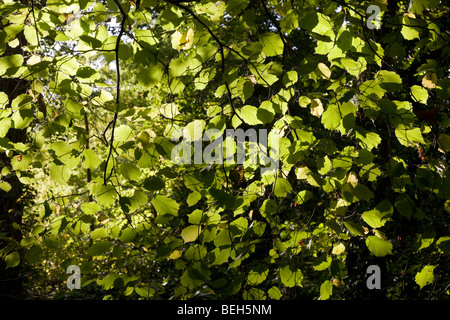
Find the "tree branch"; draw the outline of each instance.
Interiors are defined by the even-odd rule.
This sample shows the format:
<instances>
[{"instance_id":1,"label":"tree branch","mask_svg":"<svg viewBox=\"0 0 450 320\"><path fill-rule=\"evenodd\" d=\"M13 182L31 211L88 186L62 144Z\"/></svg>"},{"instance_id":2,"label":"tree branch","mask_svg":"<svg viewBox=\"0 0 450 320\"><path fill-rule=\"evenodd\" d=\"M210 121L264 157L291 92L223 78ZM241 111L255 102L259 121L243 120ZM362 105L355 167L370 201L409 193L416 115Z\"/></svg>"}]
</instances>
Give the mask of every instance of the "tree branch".
<instances>
[{"instance_id":1,"label":"tree branch","mask_svg":"<svg viewBox=\"0 0 450 320\"><path fill-rule=\"evenodd\" d=\"M108 156L105 164L104 175L104 185L106 185L108 180L111 176L113 171L112 167L108 176L107 172L108 164L113 152L113 145L115 129L116 124L119 110L120 102L120 77L119 54L119 50L120 46L121 38L125 30L125 26L127 14L124 10L120 4L119 0L114 0L114 2L117 6L122 16L122 20L120 26L120 30L117 39L114 51L115 53L116 77L116 108L113 119L111 123L112 127Z\"/></svg>"}]
</instances>

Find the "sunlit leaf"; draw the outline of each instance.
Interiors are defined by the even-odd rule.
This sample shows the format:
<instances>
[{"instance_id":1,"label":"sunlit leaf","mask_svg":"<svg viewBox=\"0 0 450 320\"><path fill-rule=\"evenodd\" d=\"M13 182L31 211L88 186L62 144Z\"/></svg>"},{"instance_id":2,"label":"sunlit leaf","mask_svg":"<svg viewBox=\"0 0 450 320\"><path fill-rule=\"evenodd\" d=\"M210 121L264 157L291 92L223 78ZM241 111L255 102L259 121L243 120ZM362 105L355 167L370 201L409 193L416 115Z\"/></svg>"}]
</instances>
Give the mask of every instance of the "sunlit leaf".
<instances>
[{"instance_id":1,"label":"sunlit leaf","mask_svg":"<svg viewBox=\"0 0 450 320\"><path fill-rule=\"evenodd\" d=\"M270 32L266 32L268 33L261 34L259 37L259 41L263 44L263 52L268 56L272 56L281 55L283 52L283 43L281 38L279 34Z\"/></svg>"},{"instance_id":2,"label":"sunlit leaf","mask_svg":"<svg viewBox=\"0 0 450 320\"><path fill-rule=\"evenodd\" d=\"M328 300L332 294L333 286L332 282L328 280L327 280L323 282L320 287L320 299L323 300Z\"/></svg>"},{"instance_id":3,"label":"sunlit leaf","mask_svg":"<svg viewBox=\"0 0 450 320\"><path fill-rule=\"evenodd\" d=\"M168 214L170 215L177 216L178 214L179 205L176 201L165 196L160 195L156 195L151 201L158 215L164 215Z\"/></svg>"},{"instance_id":4,"label":"sunlit leaf","mask_svg":"<svg viewBox=\"0 0 450 320\"><path fill-rule=\"evenodd\" d=\"M432 283L434 280L434 270L436 266L429 265L422 267L422 270L417 273L415 277L415 281L419 286L421 290L424 286L425 286Z\"/></svg>"},{"instance_id":5,"label":"sunlit leaf","mask_svg":"<svg viewBox=\"0 0 450 320\"><path fill-rule=\"evenodd\" d=\"M185 228L181 231L181 235L185 243L195 241L198 237L201 231L201 227L193 225L192 225Z\"/></svg>"},{"instance_id":6,"label":"sunlit leaf","mask_svg":"<svg viewBox=\"0 0 450 320\"><path fill-rule=\"evenodd\" d=\"M392 253L393 246L392 243L386 240L384 240L376 236L368 236L366 240L366 245L369 249L372 254L378 257L382 257L389 254L393 254Z\"/></svg>"},{"instance_id":7,"label":"sunlit leaf","mask_svg":"<svg viewBox=\"0 0 450 320\"><path fill-rule=\"evenodd\" d=\"M280 277L282 282L285 286L290 287L298 286L302 287L301 283L303 279L303 275L302 272L294 267L287 265L280 269Z\"/></svg>"}]
</instances>

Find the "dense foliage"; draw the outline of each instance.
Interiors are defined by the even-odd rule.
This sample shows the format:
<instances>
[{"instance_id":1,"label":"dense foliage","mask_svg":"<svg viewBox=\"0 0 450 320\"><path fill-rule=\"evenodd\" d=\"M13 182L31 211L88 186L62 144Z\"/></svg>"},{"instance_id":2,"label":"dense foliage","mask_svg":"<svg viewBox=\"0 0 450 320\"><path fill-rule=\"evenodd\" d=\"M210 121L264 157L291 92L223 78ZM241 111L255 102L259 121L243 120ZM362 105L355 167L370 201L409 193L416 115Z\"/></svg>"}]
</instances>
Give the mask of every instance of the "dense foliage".
<instances>
[{"instance_id":1,"label":"dense foliage","mask_svg":"<svg viewBox=\"0 0 450 320\"><path fill-rule=\"evenodd\" d=\"M82 298L87 299L369 299L449 299L449 253L450 175L448 171L449 134L449 57L448 8L439 0L386 1L310 0L207 1L35 0L1 0L0 5L0 140L1 162L0 263L2 295L34 299ZM263 161L254 162L250 152L242 165L224 162L176 163L172 150L184 141L195 158L195 145L206 149L212 140L202 137L208 128L224 134L226 129L264 129L278 142L265 146L260 139L246 141L247 151L256 146L278 162L278 168L262 175ZM81 267L82 289L68 290L66 269L72 264ZM381 269L381 289L368 290L366 267L377 264ZM367 23L371 3L380 7L379 21L370 29ZM225 150L236 148L236 140L224 137Z\"/></svg>"}]
</instances>

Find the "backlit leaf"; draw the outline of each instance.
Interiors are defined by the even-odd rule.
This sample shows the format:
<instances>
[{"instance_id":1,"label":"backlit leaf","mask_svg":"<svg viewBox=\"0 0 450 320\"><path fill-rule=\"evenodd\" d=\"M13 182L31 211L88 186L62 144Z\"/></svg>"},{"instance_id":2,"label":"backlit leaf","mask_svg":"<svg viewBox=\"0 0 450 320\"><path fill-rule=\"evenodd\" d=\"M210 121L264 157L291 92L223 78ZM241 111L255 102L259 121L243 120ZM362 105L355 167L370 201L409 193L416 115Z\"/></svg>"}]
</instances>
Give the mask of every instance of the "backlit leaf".
<instances>
[{"instance_id":1,"label":"backlit leaf","mask_svg":"<svg viewBox=\"0 0 450 320\"><path fill-rule=\"evenodd\" d=\"M84 158L82 163L84 168L93 170L99 167L99 166L102 161L99 157L93 150L89 149L85 149L82 154L83 154L83 158Z\"/></svg>"},{"instance_id":2,"label":"backlit leaf","mask_svg":"<svg viewBox=\"0 0 450 320\"><path fill-rule=\"evenodd\" d=\"M437 266L428 265L424 267L423 266L422 270L417 273L415 277L415 281L419 286L421 290L424 286L425 286L432 283L434 279L434 270Z\"/></svg>"},{"instance_id":3,"label":"backlit leaf","mask_svg":"<svg viewBox=\"0 0 450 320\"><path fill-rule=\"evenodd\" d=\"M400 143L401 144L408 147L411 146L416 146L417 144L421 145L425 145L425 142L422 135L420 128L415 128L411 129L397 129L395 130L395 134L397 138Z\"/></svg>"},{"instance_id":4,"label":"backlit leaf","mask_svg":"<svg viewBox=\"0 0 450 320\"><path fill-rule=\"evenodd\" d=\"M18 69L22 65L24 61L22 56L18 54L12 54L14 55L3 56L5 57L0 57L0 76L5 75L6 75L10 76L15 74Z\"/></svg>"},{"instance_id":5,"label":"backlit leaf","mask_svg":"<svg viewBox=\"0 0 450 320\"><path fill-rule=\"evenodd\" d=\"M20 260L20 255L18 252L14 251L15 252L10 253L5 257L6 267L8 268L12 268L17 266L18 265L19 265L21 258Z\"/></svg>"},{"instance_id":6,"label":"backlit leaf","mask_svg":"<svg viewBox=\"0 0 450 320\"><path fill-rule=\"evenodd\" d=\"M259 41L263 44L263 52L268 56L272 56L281 55L283 52L283 43L281 37L276 33L268 32L263 34L262 33L259 37Z\"/></svg>"},{"instance_id":7,"label":"backlit leaf","mask_svg":"<svg viewBox=\"0 0 450 320\"><path fill-rule=\"evenodd\" d=\"M274 188L274 192L275 196L280 197L286 197L288 193L292 191L292 187L288 180L278 177L276 180Z\"/></svg>"},{"instance_id":8,"label":"backlit leaf","mask_svg":"<svg viewBox=\"0 0 450 320\"><path fill-rule=\"evenodd\" d=\"M201 231L201 227L194 225L192 225L187 227L182 230L181 235L185 243L195 241L198 237Z\"/></svg>"},{"instance_id":9,"label":"backlit leaf","mask_svg":"<svg viewBox=\"0 0 450 320\"><path fill-rule=\"evenodd\" d=\"M320 300L325 300L329 299L332 293L333 287L333 285L331 281L327 280L323 282L320 287Z\"/></svg>"},{"instance_id":10,"label":"backlit leaf","mask_svg":"<svg viewBox=\"0 0 450 320\"><path fill-rule=\"evenodd\" d=\"M302 287L303 274L302 274L301 270L295 268L295 267L287 265L280 269L280 277L282 282L285 286L290 287L298 286Z\"/></svg>"},{"instance_id":11,"label":"backlit leaf","mask_svg":"<svg viewBox=\"0 0 450 320\"><path fill-rule=\"evenodd\" d=\"M100 242L96 242L89 247L87 251L89 255L94 256L102 255L109 251L112 246L112 243L108 241L98 241Z\"/></svg>"},{"instance_id":12,"label":"backlit leaf","mask_svg":"<svg viewBox=\"0 0 450 320\"><path fill-rule=\"evenodd\" d=\"M411 93L415 100L420 103L425 104L427 104L426 103L428 99L428 91L425 89L417 85L415 85L411 87Z\"/></svg>"},{"instance_id":13,"label":"backlit leaf","mask_svg":"<svg viewBox=\"0 0 450 320\"><path fill-rule=\"evenodd\" d=\"M389 254L393 254L392 253L393 246L392 243L386 240L384 240L376 236L368 236L366 240L366 245L369 249L372 254L378 257L382 257Z\"/></svg>"},{"instance_id":14,"label":"backlit leaf","mask_svg":"<svg viewBox=\"0 0 450 320\"><path fill-rule=\"evenodd\" d=\"M168 214L171 215L176 216L178 215L179 205L176 201L165 196L160 195L156 195L151 201L158 215L164 215Z\"/></svg>"}]
</instances>

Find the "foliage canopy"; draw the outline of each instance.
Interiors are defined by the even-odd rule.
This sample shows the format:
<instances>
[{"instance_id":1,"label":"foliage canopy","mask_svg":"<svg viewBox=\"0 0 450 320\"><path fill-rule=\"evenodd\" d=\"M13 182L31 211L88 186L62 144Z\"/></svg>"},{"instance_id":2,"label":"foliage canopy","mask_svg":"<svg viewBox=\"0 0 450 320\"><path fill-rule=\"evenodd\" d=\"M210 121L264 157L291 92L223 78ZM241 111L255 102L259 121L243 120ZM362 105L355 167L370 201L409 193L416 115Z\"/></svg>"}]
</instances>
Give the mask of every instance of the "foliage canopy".
<instances>
[{"instance_id":1,"label":"foliage canopy","mask_svg":"<svg viewBox=\"0 0 450 320\"><path fill-rule=\"evenodd\" d=\"M23 191L23 211L3 206L0 229L2 268L28 275L25 291L28 298L183 299L274 299L449 298L449 250L450 176L448 172L449 132L449 35L446 29L449 11L443 2L432 0L394 1L301 0L219 1L24 0L0 2L0 104L1 198L13 198L18 187ZM263 129L279 138L278 169L270 175L261 175L261 164L252 163L248 157L242 166L224 163L174 164L171 151L181 140L182 133L200 128L202 133L209 129ZM368 291L365 285L366 268L374 263L382 269L382 290ZM79 265L82 273L82 289L69 291L65 285L67 266ZM380 29L367 29L367 7L373 3L382 8ZM225 139L226 148L236 147L236 140ZM15 223L8 219L10 215L21 216ZM17 132L25 134L23 139L15 139ZM26 90L14 84L26 83Z\"/></svg>"}]
</instances>

